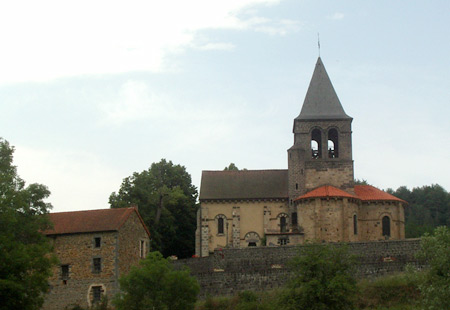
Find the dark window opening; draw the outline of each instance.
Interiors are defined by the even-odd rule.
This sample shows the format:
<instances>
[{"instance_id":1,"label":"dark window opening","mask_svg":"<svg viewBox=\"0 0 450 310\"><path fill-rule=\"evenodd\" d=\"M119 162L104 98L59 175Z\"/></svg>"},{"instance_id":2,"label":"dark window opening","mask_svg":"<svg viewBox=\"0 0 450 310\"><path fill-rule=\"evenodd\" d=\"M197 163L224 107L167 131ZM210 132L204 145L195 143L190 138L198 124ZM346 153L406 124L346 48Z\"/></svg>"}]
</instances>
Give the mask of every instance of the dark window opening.
<instances>
[{"instance_id":1,"label":"dark window opening","mask_svg":"<svg viewBox=\"0 0 450 310\"><path fill-rule=\"evenodd\" d=\"M101 246L101 238L99 237L98 237L94 238L95 249L96 248L100 248Z\"/></svg>"},{"instance_id":2,"label":"dark window opening","mask_svg":"<svg viewBox=\"0 0 450 310\"><path fill-rule=\"evenodd\" d=\"M282 245L287 245L287 243L288 243L286 238L280 238L279 240L279 244Z\"/></svg>"},{"instance_id":3,"label":"dark window opening","mask_svg":"<svg viewBox=\"0 0 450 310\"><path fill-rule=\"evenodd\" d=\"M101 265L101 258L94 258L93 261L93 272L96 273L100 273L102 268Z\"/></svg>"},{"instance_id":4,"label":"dark window opening","mask_svg":"<svg viewBox=\"0 0 450 310\"><path fill-rule=\"evenodd\" d=\"M286 232L287 228L286 217L280 217L280 232Z\"/></svg>"},{"instance_id":5,"label":"dark window opening","mask_svg":"<svg viewBox=\"0 0 450 310\"><path fill-rule=\"evenodd\" d=\"M93 286L92 289L93 299L93 303L97 303L101 301L102 289L102 287L100 286Z\"/></svg>"},{"instance_id":6,"label":"dark window opening","mask_svg":"<svg viewBox=\"0 0 450 310\"><path fill-rule=\"evenodd\" d=\"M68 279L69 277L69 265L61 265L61 273L62 279Z\"/></svg>"},{"instance_id":7,"label":"dark window opening","mask_svg":"<svg viewBox=\"0 0 450 310\"><path fill-rule=\"evenodd\" d=\"M357 226L357 215L355 215L357 214L353 215L353 227L354 235L357 235L358 231Z\"/></svg>"},{"instance_id":8,"label":"dark window opening","mask_svg":"<svg viewBox=\"0 0 450 310\"><path fill-rule=\"evenodd\" d=\"M145 242L144 240L140 240L140 258L145 258Z\"/></svg>"},{"instance_id":9,"label":"dark window opening","mask_svg":"<svg viewBox=\"0 0 450 310\"><path fill-rule=\"evenodd\" d=\"M315 129L312 131L311 138L311 146L312 158L315 159L322 158L322 149L321 136L321 132L319 129Z\"/></svg>"},{"instance_id":10,"label":"dark window opening","mask_svg":"<svg viewBox=\"0 0 450 310\"><path fill-rule=\"evenodd\" d=\"M248 245L250 247L256 247L257 246L256 242L249 242Z\"/></svg>"},{"instance_id":11,"label":"dark window opening","mask_svg":"<svg viewBox=\"0 0 450 310\"><path fill-rule=\"evenodd\" d=\"M222 218L218 218L218 234L224 234L224 219Z\"/></svg>"},{"instance_id":12,"label":"dark window opening","mask_svg":"<svg viewBox=\"0 0 450 310\"><path fill-rule=\"evenodd\" d=\"M330 129L328 132L328 157L331 158L338 158L339 156L339 152L338 145L339 147L338 140L338 133L336 129Z\"/></svg>"},{"instance_id":13,"label":"dark window opening","mask_svg":"<svg viewBox=\"0 0 450 310\"><path fill-rule=\"evenodd\" d=\"M292 224L293 226L297 226L298 224L297 212L293 212L292 215Z\"/></svg>"},{"instance_id":14,"label":"dark window opening","mask_svg":"<svg viewBox=\"0 0 450 310\"><path fill-rule=\"evenodd\" d=\"M295 187L296 185L296 190L298 190L298 183L296 183L296 184Z\"/></svg>"},{"instance_id":15,"label":"dark window opening","mask_svg":"<svg viewBox=\"0 0 450 310\"><path fill-rule=\"evenodd\" d=\"M391 234L390 229L390 218L388 216L384 216L382 219L382 232L383 236L390 237Z\"/></svg>"}]
</instances>

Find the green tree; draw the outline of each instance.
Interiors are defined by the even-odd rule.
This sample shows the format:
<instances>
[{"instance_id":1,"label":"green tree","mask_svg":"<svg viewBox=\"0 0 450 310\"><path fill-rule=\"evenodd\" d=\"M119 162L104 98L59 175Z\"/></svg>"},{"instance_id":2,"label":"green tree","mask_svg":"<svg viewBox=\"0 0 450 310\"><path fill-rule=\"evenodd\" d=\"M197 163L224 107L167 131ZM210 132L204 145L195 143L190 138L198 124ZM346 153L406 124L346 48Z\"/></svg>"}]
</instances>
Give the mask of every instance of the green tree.
<instances>
[{"instance_id":1,"label":"green tree","mask_svg":"<svg viewBox=\"0 0 450 310\"><path fill-rule=\"evenodd\" d=\"M239 171L239 169L234 163L230 163L229 166L225 167L224 170L225 171Z\"/></svg>"},{"instance_id":2,"label":"green tree","mask_svg":"<svg viewBox=\"0 0 450 310\"><path fill-rule=\"evenodd\" d=\"M139 310L147 309L170 310L185 310L194 309L195 302L200 289L196 279L190 276L188 269L180 270L174 270L173 265L158 252L152 252L148 254L147 258L141 261L139 266L133 267L127 275L120 278L120 286L122 293L118 296L114 302L118 310Z\"/></svg>"},{"instance_id":3,"label":"green tree","mask_svg":"<svg viewBox=\"0 0 450 310\"><path fill-rule=\"evenodd\" d=\"M118 192L110 195L109 202L112 208L127 207L134 204L138 206L141 215L151 234L151 248L161 252L164 256L175 255L182 258L189 257L194 253L196 221L197 203L196 205L197 191L191 181L191 177L184 166L175 165L170 161L163 159L158 163L153 163L150 168L139 173L136 172L131 176L124 179Z\"/></svg>"},{"instance_id":4,"label":"green tree","mask_svg":"<svg viewBox=\"0 0 450 310\"><path fill-rule=\"evenodd\" d=\"M288 284L286 291L281 298L281 305L289 309L328 310L348 310L354 308L354 304L356 289L356 281L353 275L353 268L355 264L355 258L349 254L347 247L343 244L339 245L321 244L312 243L302 247L299 255L292 260L292 268L294 276Z\"/></svg>"},{"instance_id":5,"label":"green tree","mask_svg":"<svg viewBox=\"0 0 450 310\"><path fill-rule=\"evenodd\" d=\"M449 227L450 223L450 194L441 186L437 184L434 184L429 186L415 187L412 191L404 186L400 187L395 191L391 190L388 192L406 201L410 204L405 208L405 225L406 237L409 238L421 237L425 233L431 233L435 227L444 225Z\"/></svg>"},{"instance_id":6,"label":"green tree","mask_svg":"<svg viewBox=\"0 0 450 310\"><path fill-rule=\"evenodd\" d=\"M17 174L16 167L12 165L14 149L5 139L0 138L0 309L39 309L43 302L43 295L48 289L48 278L51 274L51 267L55 260L54 256L50 255L51 247L48 239L40 232L50 227L49 221L46 215L52 206L43 200L51 194L45 185L33 184L25 187L25 183Z\"/></svg>"},{"instance_id":7,"label":"green tree","mask_svg":"<svg viewBox=\"0 0 450 310\"><path fill-rule=\"evenodd\" d=\"M419 287L423 302L424 309L450 309L450 228L442 226L435 229L433 235L427 234L421 239L421 250L419 253L418 257L425 260L429 264L429 268L426 272L425 280Z\"/></svg>"}]
</instances>

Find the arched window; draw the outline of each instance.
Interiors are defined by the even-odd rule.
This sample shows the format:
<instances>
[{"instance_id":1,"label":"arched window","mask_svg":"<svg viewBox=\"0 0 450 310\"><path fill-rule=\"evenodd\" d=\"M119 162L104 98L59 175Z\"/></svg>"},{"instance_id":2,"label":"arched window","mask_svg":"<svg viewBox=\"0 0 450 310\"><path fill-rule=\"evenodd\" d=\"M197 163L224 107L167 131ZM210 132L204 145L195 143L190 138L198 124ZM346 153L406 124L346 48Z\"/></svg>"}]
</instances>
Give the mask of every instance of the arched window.
<instances>
[{"instance_id":1,"label":"arched window","mask_svg":"<svg viewBox=\"0 0 450 310\"><path fill-rule=\"evenodd\" d=\"M286 217L281 217L280 220L280 232L286 232L287 228L286 230L287 227L286 222Z\"/></svg>"},{"instance_id":2,"label":"arched window","mask_svg":"<svg viewBox=\"0 0 450 310\"><path fill-rule=\"evenodd\" d=\"M354 235L357 235L358 233L357 219L357 215L355 213L353 216L353 227Z\"/></svg>"},{"instance_id":3,"label":"arched window","mask_svg":"<svg viewBox=\"0 0 450 310\"><path fill-rule=\"evenodd\" d=\"M321 131L318 129L314 129L311 134L311 146L312 158L316 159L321 158L322 158L322 152L321 135Z\"/></svg>"},{"instance_id":4,"label":"arched window","mask_svg":"<svg viewBox=\"0 0 450 310\"><path fill-rule=\"evenodd\" d=\"M259 246L260 244L260 237L258 233L254 232L250 232L246 234L244 238L246 243L248 244L248 247Z\"/></svg>"},{"instance_id":5,"label":"arched window","mask_svg":"<svg viewBox=\"0 0 450 310\"><path fill-rule=\"evenodd\" d=\"M391 234L390 229L390 218L388 216L384 216L382 219L382 235L385 236L390 237Z\"/></svg>"},{"instance_id":6,"label":"arched window","mask_svg":"<svg viewBox=\"0 0 450 310\"><path fill-rule=\"evenodd\" d=\"M217 233L220 234L224 234L225 232L226 215L220 214L216 216L217 229Z\"/></svg>"},{"instance_id":7,"label":"arched window","mask_svg":"<svg viewBox=\"0 0 450 310\"><path fill-rule=\"evenodd\" d=\"M333 128L328 131L328 157L331 158L338 158L339 156L339 149L338 138L338 134L337 130Z\"/></svg>"}]
</instances>

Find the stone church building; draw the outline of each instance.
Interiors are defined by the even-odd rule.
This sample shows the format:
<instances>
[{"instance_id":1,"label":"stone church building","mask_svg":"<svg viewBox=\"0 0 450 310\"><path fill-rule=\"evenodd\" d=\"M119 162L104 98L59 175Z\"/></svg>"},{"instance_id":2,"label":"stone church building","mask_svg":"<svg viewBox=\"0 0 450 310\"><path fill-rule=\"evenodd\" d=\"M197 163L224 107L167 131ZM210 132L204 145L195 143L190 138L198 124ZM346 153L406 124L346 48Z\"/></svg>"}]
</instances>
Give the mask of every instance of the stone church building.
<instances>
[{"instance_id":1,"label":"stone church building","mask_svg":"<svg viewBox=\"0 0 450 310\"><path fill-rule=\"evenodd\" d=\"M319 56L300 114L293 121L294 144L288 150L288 169L272 170L212 171L203 171L200 190L200 208L198 212L196 238L196 255L203 257L208 255L216 249L225 247L240 248L252 246L277 246L301 244L308 240L323 242L347 242L392 239L404 239L404 210L406 202L370 185L354 185L354 168L352 156L352 118L345 113L322 62Z\"/></svg>"}]
</instances>

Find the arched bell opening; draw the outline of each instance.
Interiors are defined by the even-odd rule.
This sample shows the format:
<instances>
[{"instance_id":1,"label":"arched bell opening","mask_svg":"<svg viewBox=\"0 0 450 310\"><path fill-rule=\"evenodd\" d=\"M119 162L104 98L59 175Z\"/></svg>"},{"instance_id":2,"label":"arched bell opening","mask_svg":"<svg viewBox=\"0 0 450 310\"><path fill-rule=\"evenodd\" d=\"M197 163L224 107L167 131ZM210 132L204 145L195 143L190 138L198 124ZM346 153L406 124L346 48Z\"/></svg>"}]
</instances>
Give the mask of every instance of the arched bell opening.
<instances>
[{"instance_id":1,"label":"arched bell opening","mask_svg":"<svg viewBox=\"0 0 450 310\"><path fill-rule=\"evenodd\" d=\"M311 151L312 157L313 159L317 159L322 158L322 148L321 135L321 131L318 129L314 129L311 134Z\"/></svg>"},{"instance_id":2,"label":"arched bell opening","mask_svg":"<svg viewBox=\"0 0 450 310\"><path fill-rule=\"evenodd\" d=\"M339 149L338 138L338 134L337 130L333 128L328 131L328 157L331 158L338 158L339 156Z\"/></svg>"}]
</instances>

